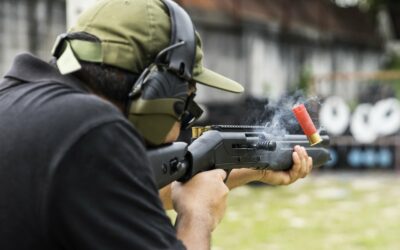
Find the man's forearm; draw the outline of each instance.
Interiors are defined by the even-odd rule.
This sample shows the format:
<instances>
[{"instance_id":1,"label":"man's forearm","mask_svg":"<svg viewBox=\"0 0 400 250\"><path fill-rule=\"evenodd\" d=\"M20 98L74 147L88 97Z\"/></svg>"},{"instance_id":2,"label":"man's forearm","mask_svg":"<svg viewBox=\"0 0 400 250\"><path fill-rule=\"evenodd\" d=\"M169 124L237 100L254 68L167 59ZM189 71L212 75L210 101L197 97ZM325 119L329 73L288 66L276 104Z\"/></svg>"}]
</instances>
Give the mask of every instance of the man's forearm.
<instances>
[{"instance_id":1,"label":"man's forearm","mask_svg":"<svg viewBox=\"0 0 400 250\"><path fill-rule=\"evenodd\" d=\"M211 234L212 230L212 226L208 225L207 222L208 220L203 218L204 214L199 216L191 215L180 215L178 214L176 222L177 237L181 240L188 250L209 250L210 248Z\"/></svg>"},{"instance_id":2,"label":"man's forearm","mask_svg":"<svg viewBox=\"0 0 400 250\"><path fill-rule=\"evenodd\" d=\"M223 181L226 177L226 173L220 169L207 171L198 174L184 184L174 182L171 187L173 204L178 215L176 224L177 236L186 246L190 250L206 250L210 249L210 243L211 233L222 219L225 212L227 197L229 190Z\"/></svg>"}]
</instances>

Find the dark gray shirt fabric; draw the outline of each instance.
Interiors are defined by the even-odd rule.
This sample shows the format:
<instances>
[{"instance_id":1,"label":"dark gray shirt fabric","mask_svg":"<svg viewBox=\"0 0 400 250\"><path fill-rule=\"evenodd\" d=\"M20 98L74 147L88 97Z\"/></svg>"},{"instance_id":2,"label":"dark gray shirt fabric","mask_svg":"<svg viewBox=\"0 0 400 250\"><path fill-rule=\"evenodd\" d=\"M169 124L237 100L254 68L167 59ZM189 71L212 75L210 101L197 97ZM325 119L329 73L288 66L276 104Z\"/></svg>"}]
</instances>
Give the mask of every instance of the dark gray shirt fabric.
<instances>
[{"instance_id":1,"label":"dark gray shirt fabric","mask_svg":"<svg viewBox=\"0 0 400 250\"><path fill-rule=\"evenodd\" d=\"M162 207L147 159L143 142L135 130L119 110L109 103L86 91L82 84L75 77L60 75L57 69L45 62L29 54L21 54L16 57L12 67L0 83L0 250L63 249L85 250L118 249L184 249L183 245L176 237L176 232Z\"/></svg>"}]
</instances>

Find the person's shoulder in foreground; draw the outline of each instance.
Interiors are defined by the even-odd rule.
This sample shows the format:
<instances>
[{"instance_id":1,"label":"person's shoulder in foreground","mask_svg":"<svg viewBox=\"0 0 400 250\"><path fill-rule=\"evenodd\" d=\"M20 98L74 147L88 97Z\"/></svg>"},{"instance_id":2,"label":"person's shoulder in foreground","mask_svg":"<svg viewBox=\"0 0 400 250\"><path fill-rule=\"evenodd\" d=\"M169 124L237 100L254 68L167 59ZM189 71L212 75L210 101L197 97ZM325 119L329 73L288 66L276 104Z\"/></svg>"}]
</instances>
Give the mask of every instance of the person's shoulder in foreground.
<instances>
[{"instance_id":1,"label":"person's shoulder in foreground","mask_svg":"<svg viewBox=\"0 0 400 250\"><path fill-rule=\"evenodd\" d=\"M184 249L182 243L177 239L175 230L163 209L149 169L143 142L111 100L104 100L87 88L86 82L81 82L71 74L63 72L63 67L57 69L30 55L24 53L16 58L13 66L1 83L0 96L1 127L0 170L1 189L0 214L1 218L0 233L0 249L7 249L160 249ZM209 214L197 208L180 217L180 228L193 228L197 224L190 218L199 217L199 210L208 220ZM147 4L151 2L166 15L166 8L160 8L160 1L109 1L109 3L122 3L121 7L126 8L125 3L143 3L134 9L139 12L148 10ZM111 56L113 51L120 57L113 58L125 62L123 48L129 47L114 41L121 46L110 51L106 50ZM57 62L57 67L72 63L67 58L63 64ZM207 230L216 223L205 223ZM100 3L93 7L101 9L105 6ZM141 57L148 59L149 55L145 54ZM195 216L186 216L195 211ZM181 205L182 209L190 210Z\"/></svg>"},{"instance_id":2,"label":"person's shoulder in foreground","mask_svg":"<svg viewBox=\"0 0 400 250\"><path fill-rule=\"evenodd\" d=\"M74 249L108 249L112 247L119 249L132 246L151 247L148 242L154 242L160 248L174 245L183 247L176 239L168 218L163 214L147 165L143 143L132 127L114 105L88 92L78 80L72 76L63 76L52 66L28 54L22 54L17 56L11 69L6 75L0 86L0 139L2 143L0 150L0 193L2 198L0 202L0 249L32 249L36 246L46 250L46 243L49 248L57 249L57 245L66 242ZM120 218L126 217L122 227L112 223L116 220L109 218L116 215ZM158 221L147 226L142 219L155 217ZM131 229L131 237L124 237ZM141 207L152 208L147 210Z\"/></svg>"},{"instance_id":3,"label":"person's shoulder in foreground","mask_svg":"<svg viewBox=\"0 0 400 250\"><path fill-rule=\"evenodd\" d=\"M185 248L210 249L210 234L223 217L228 189L223 181L227 175L222 169L199 173L186 183L174 183L169 186L170 201L178 215L175 229L163 209L146 156L145 144L160 144L176 140L185 114L190 114L187 103L194 98L188 84L194 82L239 94L244 88L238 83L203 67L203 56L200 39L186 13L175 2L168 0L100 0L84 12L69 32L60 36L53 50L56 67L28 55L18 56L11 70L0 85L0 198L0 249L181 249ZM293 154L294 165L292 171L275 173L240 169L231 173L227 185L234 187L255 179L274 184L288 184L308 174L312 164L305 151L297 148ZM187 33L182 27L190 28Z\"/></svg>"}]
</instances>

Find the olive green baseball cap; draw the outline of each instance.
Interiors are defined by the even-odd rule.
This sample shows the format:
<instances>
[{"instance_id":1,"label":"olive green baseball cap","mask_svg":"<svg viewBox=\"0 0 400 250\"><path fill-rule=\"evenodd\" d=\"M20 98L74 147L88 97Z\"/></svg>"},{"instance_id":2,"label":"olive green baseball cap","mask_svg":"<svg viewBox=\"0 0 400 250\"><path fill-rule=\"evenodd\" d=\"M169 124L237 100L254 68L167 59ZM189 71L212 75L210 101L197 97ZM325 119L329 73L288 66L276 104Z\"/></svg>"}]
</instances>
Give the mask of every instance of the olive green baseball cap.
<instances>
[{"instance_id":1,"label":"olive green baseball cap","mask_svg":"<svg viewBox=\"0 0 400 250\"><path fill-rule=\"evenodd\" d=\"M83 32L91 34L99 38L100 42L95 42L79 40L70 40L64 43L59 57L57 63L61 73L66 74L79 70L80 68L79 60L83 61L100 63L121 68L137 74L141 73L147 66L151 65L158 53L170 44L171 22L167 8L161 0L101 0L96 2L93 6L82 13L74 26L69 29L68 33ZM195 64L192 77L194 81L212 87L232 92L239 93L245 90L239 83L208 69L203 66L203 55L201 39L196 31L196 39L197 43L195 60ZM56 41L55 48L60 44Z\"/></svg>"}]
</instances>

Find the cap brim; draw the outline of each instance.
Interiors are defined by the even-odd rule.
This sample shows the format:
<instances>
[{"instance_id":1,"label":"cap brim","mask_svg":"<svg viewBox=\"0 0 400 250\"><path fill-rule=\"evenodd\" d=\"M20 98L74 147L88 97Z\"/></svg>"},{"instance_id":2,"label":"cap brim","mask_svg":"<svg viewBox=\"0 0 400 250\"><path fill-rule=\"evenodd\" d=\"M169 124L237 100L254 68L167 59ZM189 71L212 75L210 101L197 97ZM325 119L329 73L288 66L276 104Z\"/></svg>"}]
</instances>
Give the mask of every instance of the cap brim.
<instances>
[{"instance_id":1,"label":"cap brim","mask_svg":"<svg viewBox=\"0 0 400 250\"><path fill-rule=\"evenodd\" d=\"M204 68L203 69L201 73L194 76L193 77L194 80L199 83L215 88L236 93L240 93L244 91L244 90L243 86L236 82L228 78L208 69Z\"/></svg>"}]
</instances>

